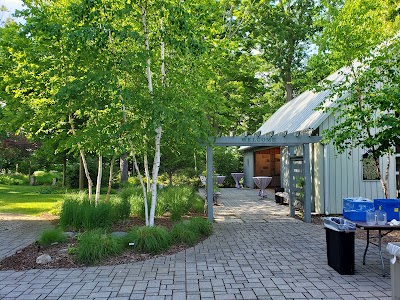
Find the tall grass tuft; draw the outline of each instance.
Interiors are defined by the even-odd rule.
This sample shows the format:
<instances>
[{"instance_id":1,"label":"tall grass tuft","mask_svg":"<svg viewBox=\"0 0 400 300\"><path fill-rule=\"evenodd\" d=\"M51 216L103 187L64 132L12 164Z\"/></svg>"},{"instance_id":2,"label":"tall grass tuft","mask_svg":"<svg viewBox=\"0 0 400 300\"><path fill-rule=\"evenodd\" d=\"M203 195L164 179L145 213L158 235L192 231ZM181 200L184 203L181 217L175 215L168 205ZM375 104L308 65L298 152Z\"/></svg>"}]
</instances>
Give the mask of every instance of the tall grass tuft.
<instances>
[{"instance_id":1,"label":"tall grass tuft","mask_svg":"<svg viewBox=\"0 0 400 300\"><path fill-rule=\"evenodd\" d=\"M169 232L165 228L157 226L151 227L143 226L141 227L136 227L131 230L125 238L126 243L134 243L134 247L137 251L146 253L157 254L169 248L171 244L171 238Z\"/></svg>"},{"instance_id":2,"label":"tall grass tuft","mask_svg":"<svg viewBox=\"0 0 400 300\"><path fill-rule=\"evenodd\" d=\"M80 237L79 243L76 249L76 257L78 261L87 264L94 264L109 256L118 254L122 253L124 249L123 240L120 238L115 238L108 234L105 233L100 229L84 232Z\"/></svg>"},{"instance_id":3,"label":"tall grass tuft","mask_svg":"<svg viewBox=\"0 0 400 300\"><path fill-rule=\"evenodd\" d=\"M171 220L175 221L179 221L184 215L188 213L191 205L191 200L194 194L193 188L188 186L178 186L174 187L168 187L160 191L158 201L160 201L162 205L166 208L166 210L170 212L170 216Z\"/></svg>"},{"instance_id":4,"label":"tall grass tuft","mask_svg":"<svg viewBox=\"0 0 400 300\"><path fill-rule=\"evenodd\" d=\"M66 196L62 205L59 224L64 229L70 228L74 230L83 230L81 229L89 230L97 228L108 228L116 221L128 218L130 215L130 205L129 201L117 197L112 199L110 202L102 202L97 205L95 203L91 203L86 195L81 193L76 194L70 194Z\"/></svg>"},{"instance_id":5,"label":"tall grass tuft","mask_svg":"<svg viewBox=\"0 0 400 300\"><path fill-rule=\"evenodd\" d=\"M116 196L111 199L113 218L115 220L123 220L129 218L131 213L131 204L129 200L130 199L126 199Z\"/></svg>"},{"instance_id":6,"label":"tall grass tuft","mask_svg":"<svg viewBox=\"0 0 400 300\"><path fill-rule=\"evenodd\" d=\"M38 241L40 245L48 246L54 243L61 243L65 241L66 241L67 238L65 234L62 230L58 229L48 229L44 231L43 231L40 236Z\"/></svg>"},{"instance_id":7,"label":"tall grass tuft","mask_svg":"<svg viewBox=\"0 0 400 300\"><path fill-rule=\"evenodd\" d=\"M206 219L198 217L194 217L196 218L192 218L188 221L188 225L191 230L197 232L201 235L205 236L209 236L212 234L213 228L212 223L210 222Z\"/></svg>"},{"instance_id":8,"label":"tall grass tuft","mask_svg":"<svg viewBox=\"0 0 400 300\"><path fill-rule=\"evenodd\" d=\"M192 197L191 205L191 209L190 210L196 213L204 213L205 209L205 200L199 195L198 194L194 194Z\"/></svg>"},{"instance_id":9,"label":"tall grass tuft","mask_svg":"<svg viewBox=\"0 0 400 300\"><path fill-rule=\"evenodd\" d=\"M179 243L177 244L183 243L188 245L191 246L195 245L198 241L200 237L200 233L196 230L194 230L190 227L188 222L180 222L176 224L172 228L171 232L171 236L175 243Z\"/></svg>"}]
</instances>

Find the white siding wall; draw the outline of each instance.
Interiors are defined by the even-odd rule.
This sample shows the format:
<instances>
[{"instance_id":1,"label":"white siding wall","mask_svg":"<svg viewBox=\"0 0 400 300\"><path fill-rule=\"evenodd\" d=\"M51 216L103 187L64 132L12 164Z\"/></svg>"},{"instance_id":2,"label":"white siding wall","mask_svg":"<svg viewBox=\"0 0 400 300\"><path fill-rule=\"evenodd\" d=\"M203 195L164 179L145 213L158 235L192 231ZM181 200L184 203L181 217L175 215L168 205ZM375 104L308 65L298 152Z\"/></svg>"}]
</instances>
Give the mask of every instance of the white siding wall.
<instances>
[{"instance_id":1,"label":"white siding wall","mask_svg":"<svg viewBox=\"0 0 400 300\"><path fill-rule=\"evenodd\" d=\"M362 177L362 164L361 160L362 156L366 151L365 149L357 148L349 150L342 154L338 154L332 143L328 144L328 187L329 189L327 194L329 203L328 212L331 214L342 214L342 199L348 197L364 197L372 200L375 198L384 198L383 190L380 181L364 181ZM395 192L394 159L392 157L389 178L389 191L390 197L395 198ZM330 116L323 123L319 129L323 130L334 125L334 117ZM382 171L385 172L387 158L383 158L380 160Z\"/></svg>"},{"instance_id":2,"label":"white siding wall","mask_svg":"<svg viewBox=\"0 0 400 300\"><path fill-rule=\"evenodd\" d=\"M252 177L254 176L254 153L252 152L245 152L244 155L243 169L244 171L244 183L243 181L244 186L252 188L254 188L254 182Z\"/></svg>"}]
</instances>

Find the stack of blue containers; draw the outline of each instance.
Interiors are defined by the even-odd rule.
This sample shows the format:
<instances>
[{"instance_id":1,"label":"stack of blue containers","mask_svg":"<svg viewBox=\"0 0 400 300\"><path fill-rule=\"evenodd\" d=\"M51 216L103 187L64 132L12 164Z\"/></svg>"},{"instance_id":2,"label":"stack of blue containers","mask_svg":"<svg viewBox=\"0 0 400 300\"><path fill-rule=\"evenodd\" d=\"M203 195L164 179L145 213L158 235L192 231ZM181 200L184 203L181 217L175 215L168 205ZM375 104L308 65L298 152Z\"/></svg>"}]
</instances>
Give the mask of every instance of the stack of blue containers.
<instances>
[{"instance_id":1,"label":"stack of blue containers","mask_svg":"<svg viewBox=\"0 0 400 300\"><path fill-rule=\"evenodd\" d=\"M358 197L354 197L356 198L344 198L343 201L343 217L349 220L354 221L366 222L366 212L370 210L374 210L374 201L371 200L366 198Z\"/></svg>"},{"instance_id":2,"label":"stack of blue containers","mask_svg":"<svg viewBox=\"0 0 400 300\"><path fill-rule=\"evenodd\" d=\"M400 199L374 199L373 201L369 199L360 197L356 197L352 198L343 198L343 217L349 220L353 221L366 222L366 212L372 210L381 210L386 212L387 216L387 221L391 222L390 221L394 219L400 221Z\"/></svg>"}]
</instances>

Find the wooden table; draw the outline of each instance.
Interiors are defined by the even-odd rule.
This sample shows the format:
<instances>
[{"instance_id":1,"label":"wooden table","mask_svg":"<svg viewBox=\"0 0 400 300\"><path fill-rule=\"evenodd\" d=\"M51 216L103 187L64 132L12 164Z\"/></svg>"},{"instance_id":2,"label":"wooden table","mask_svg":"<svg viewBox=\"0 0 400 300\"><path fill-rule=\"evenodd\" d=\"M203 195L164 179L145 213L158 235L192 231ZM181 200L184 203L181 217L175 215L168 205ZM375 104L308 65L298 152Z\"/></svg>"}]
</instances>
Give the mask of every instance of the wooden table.
<instances>
[{"instance_id":1,"label":"wooden table","mask_svg":"<svg viewBox=\"0 0 400 300\"><path fill-rule=\"evenodd\" d=\"M377 225L379 224L370 225L365 222L355 222L357 228L368 231L367 232L367 242L363 257L363 263L365 266L365 262L366 254L370 243L378 247L379 251L379 256L381 261L383 276L385 276L385 271L383 258L382 253L382 238L391 232L396 230L400 230L400 226L393 226L388 224L384 225ZM370 236L370 231L373 230L378 231L378 235L376 236ZM375 242L369 240L374 238L378 238L378 242Z\"/></svg>"}]
</instances>

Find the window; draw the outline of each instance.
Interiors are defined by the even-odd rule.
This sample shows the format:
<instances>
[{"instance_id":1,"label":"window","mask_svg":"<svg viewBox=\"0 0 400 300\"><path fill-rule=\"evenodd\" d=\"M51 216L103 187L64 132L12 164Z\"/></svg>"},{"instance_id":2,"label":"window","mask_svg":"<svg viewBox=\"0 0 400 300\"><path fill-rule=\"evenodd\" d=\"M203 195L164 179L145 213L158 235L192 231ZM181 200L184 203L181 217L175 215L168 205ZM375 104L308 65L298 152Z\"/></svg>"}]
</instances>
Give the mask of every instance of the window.
<instances>
[{"instance_id":1,"label":"window","mask_svg":"<svg viewBox=\"0 0 400 300\"><path fill-rule=\"evenodd\" d=\"M363 180L379 180L378 172L377 171L375 161L371 153L369 152L365 152L367 153L363 154L362 161L363 176Z\"/></svg>"}]
</instances>

